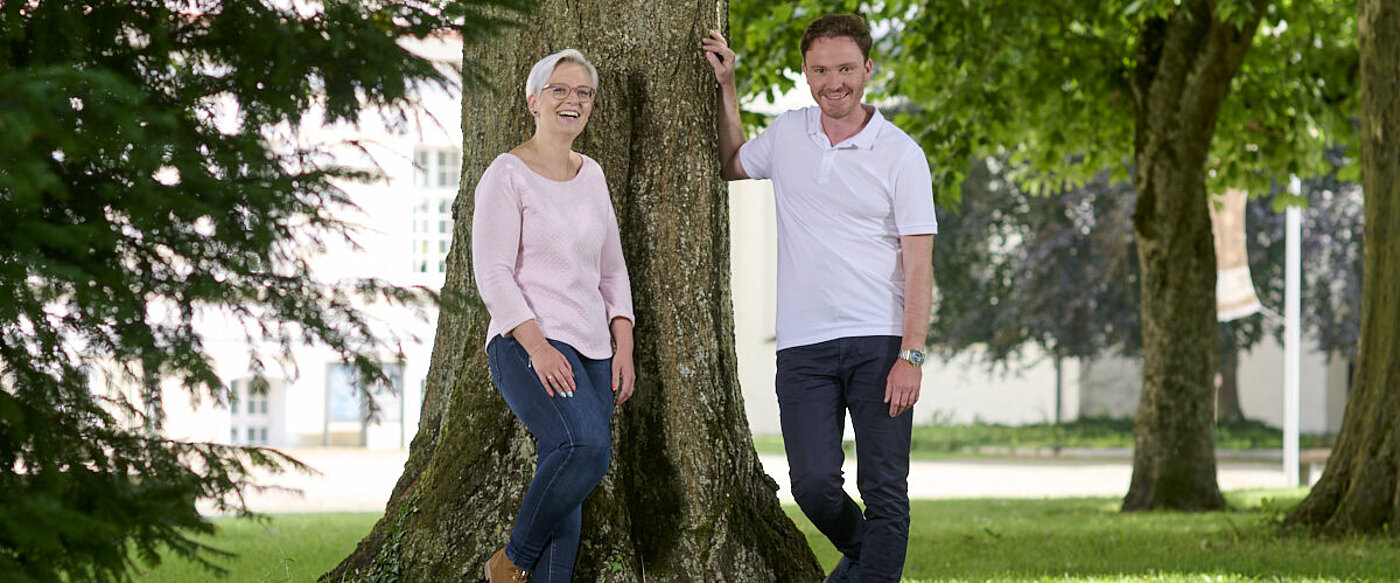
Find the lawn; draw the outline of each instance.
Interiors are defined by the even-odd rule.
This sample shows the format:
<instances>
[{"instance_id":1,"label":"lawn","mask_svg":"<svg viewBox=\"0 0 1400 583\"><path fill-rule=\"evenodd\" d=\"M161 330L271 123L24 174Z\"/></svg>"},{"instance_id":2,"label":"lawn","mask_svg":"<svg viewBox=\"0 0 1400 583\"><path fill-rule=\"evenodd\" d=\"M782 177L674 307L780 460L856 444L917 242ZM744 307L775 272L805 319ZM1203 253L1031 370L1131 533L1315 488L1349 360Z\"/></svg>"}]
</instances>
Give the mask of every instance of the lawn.
<instances>
[{"instance_id":1,"label":"lawn","mask_svg":"<svg viewBox=\"0 0 1400 583\"><path fill-rule=\"evenodd\" d=\"M1189 581L1194 582L1267 581L1400 581L1400 542L1383 539L1320 541L1301 535L1280 533L1271 523L1302 498L1303 490L1230 493L1232 511L1204 514L1160 513L1119 514L1116 499L1000 500L916 500L905 582L960 581ZM219 533L208 542L239 555L223 564L231 571L228 582L310 581L336 564L374 524L376 514L305 514L275 516L265 524L232 519L219 521ZM210 576L181 561L170 561L138 578L138 582L181 582L209 580ZM822 563L830 568L837 554L793 506L786 507L808 538Z\"/></svg>"},{"instance_id":2,"label":"lawn","mask_svg":"<svg viewBox=\"0 0 1400 583\"><path fill-rule=\"evenodd\" d=\"M276 514L265 521L229 518L216 520L217 535L201 540L213 547L236 554L232 559L215 559L230 573L221 581L234 582L309 582L338 564L368 532L380 515L373 513ZM214 576L193 563L176 557L137 577L136 581L186 583L216 580Z\"/></svg>"}]
</instances>

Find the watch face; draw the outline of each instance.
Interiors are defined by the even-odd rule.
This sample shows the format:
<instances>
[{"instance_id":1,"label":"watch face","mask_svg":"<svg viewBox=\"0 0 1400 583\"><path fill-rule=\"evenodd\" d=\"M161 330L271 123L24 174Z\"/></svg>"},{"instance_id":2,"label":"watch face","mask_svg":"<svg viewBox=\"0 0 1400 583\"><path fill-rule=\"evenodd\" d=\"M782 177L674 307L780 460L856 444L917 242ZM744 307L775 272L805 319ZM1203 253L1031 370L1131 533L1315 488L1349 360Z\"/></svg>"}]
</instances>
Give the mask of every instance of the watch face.
<instances>
[{"instance_id":1,"label":"watch face","mask_svg":"<svg viewBox=\"0 0 1400 583\"><path fill-rule=\"evenodd\" d=\"M924 353L919 350L911 350L910 353L911 361L915 364L921 365L924 360Z\"/></svg>"}]
</instances>

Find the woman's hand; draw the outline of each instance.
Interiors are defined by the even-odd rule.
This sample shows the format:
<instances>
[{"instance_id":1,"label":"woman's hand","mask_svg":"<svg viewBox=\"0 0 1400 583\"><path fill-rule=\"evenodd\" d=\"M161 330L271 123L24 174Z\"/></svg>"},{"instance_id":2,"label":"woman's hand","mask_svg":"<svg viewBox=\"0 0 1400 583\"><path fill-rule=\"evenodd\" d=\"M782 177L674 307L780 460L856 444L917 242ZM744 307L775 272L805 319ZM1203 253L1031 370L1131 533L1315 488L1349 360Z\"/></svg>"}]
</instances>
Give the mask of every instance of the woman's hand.
<instances>
[{"instance_id":1,"label":"woman's hand","mask_svg":"<svg viewBox=\"0 0 1400 583\"><path fill-rule=\"evenodd\" d=\"M633 342L633 322L625 317L614 317L610 323L610 333L614 346L611 368L611 387L615 395L614 404L619 405L625 402L632 396L635 385L635 370L632 356Z\"/></svg>"},{"instance_id":2,"label":"woman's hand","mask_svg":"<svg viewBox=\"0 0 1400 583\"><path fill-rule=\"evenodd\" d=\"M551 397L557 396L572 397L576 388L574 376L571 365L565 356L546 340L540 342L537 346L527 349L532 367L538 376L541 383Z\"/></svg>"},{"instance_id":3,"label":"woman's hand","mask_svg":"<svg viewBox=\"0 0 1400 583\"><path fill-rule=\"evenodd\" d=\"M635 383L635 370L630 350L626 351L618 351L613 355L611 369L612 389L615 394L614 405L620 405L628 400L633 394Z\"/></svg>"}]
</instances>

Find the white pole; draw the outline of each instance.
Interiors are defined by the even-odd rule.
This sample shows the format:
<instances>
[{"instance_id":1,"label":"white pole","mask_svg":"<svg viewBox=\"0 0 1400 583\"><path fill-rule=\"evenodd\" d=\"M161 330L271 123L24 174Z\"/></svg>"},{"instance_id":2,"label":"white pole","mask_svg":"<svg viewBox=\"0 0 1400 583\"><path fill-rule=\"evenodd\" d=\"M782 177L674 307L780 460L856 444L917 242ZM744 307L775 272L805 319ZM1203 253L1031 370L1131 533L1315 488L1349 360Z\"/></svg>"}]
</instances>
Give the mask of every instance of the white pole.
<instances>
[{"instance_id":1,"label":"white pole","mask_svg":"<svg viewBox=\"0 0 1400 583\"><path fill-rule=\"evenodd\" d=\"M1300 360L1301 329L1300 304L1301 276L1301 209L1297 206L1289 206L1286 211L1286 280L1285 303L1285 361L1284 438L1283 442L1284 470L1288 487L1298 487L1301 481L1299 470ZM1301 186L1298 177L1291 177L1289 189L1293 194L1300 194Z\"/></svg>"}]
</instances>

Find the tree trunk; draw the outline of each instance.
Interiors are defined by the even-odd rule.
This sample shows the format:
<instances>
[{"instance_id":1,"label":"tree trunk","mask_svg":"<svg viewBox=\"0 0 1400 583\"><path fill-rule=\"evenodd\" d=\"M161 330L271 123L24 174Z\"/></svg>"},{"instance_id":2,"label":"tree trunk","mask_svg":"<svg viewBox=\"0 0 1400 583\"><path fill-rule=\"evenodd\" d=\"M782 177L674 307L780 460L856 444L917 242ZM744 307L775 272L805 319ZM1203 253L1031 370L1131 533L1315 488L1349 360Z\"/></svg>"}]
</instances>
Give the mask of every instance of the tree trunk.
<instances>
[{"instance_id":1,"label":"tree trunk","mask_svg":"<svg viewBox=\"0 0 1400 583\"><path fill-rule=\"evenodd\" d=\"M1219 379L1219 385L1216 392L1215 409L1215 419L1216 423L1244 421L1244 417L1240 403L1239 392L1239 348L1228 334L1220 341L1230 343L1221 350L1221 358L1218 369Z\"/></svg>"},{"instance_id":2,"label":"tree trunk","mask_svg":"<svg viewBox=\"0 0 1400 583\"><path fill-rule=\"evenodd\" d=\"M1400 225L1400 6L1392 0L1360 0L1358 24L1360 55L1362 182L1365 195L1364 272L1362 319L1357 368L1338 438L1323 474L1306 499L1290 515L1285 524L1308 526L1329 534L1390 532L1393 536L1400 509L1400 393L1400 234L1396 233Z\"/></svg>"},{"instance_id":3,"label":"tree trunk","mask_svg":"<svg viewBox=\"0 0 1400 583\"><path fill-rule=\"evenodd\" d=\"M599 69L601 86L595 111L576 148L599 161L609 179L635 296L637 384L635 397L617 410L613 423L614 450L611 470L585 504L584 537L575 573L575 581L816 581L821 570L805 539L777 503L775 482L764 473L752 444L737 379L729 279L726 185L719 178L715 123L716 85L698 46L705 29L724 27L725 1L615 3L544 0L523 24L491 40L468 44L469 55L491 69L482 84L464 91L464 180L455 207L455 231L420 429L383 518L352 554L323 580L479 581L486 557L505 544L535 464L535 443L492 386L482 345L488 317L476 296L469 256L474 183L494 157L528 138L532 128L523 97L526 74L537 59L566 47L580 48Z\"/></svg>"},{"instance_id":4,"label":"tree trunk","mask_svg":"<svg viewBox=\"0 0 1400 583\"><path fill-rule=\"evenodd\" d=\"M1212 1L1197 0L1180 3L1168 16L1146 22L1140 32L1136 67L1132 79L1135 122L1134 180L1138 201L1133 218L1142 276L1143 372L1142 395L1135 423L1134 472L1123 510L1165 509L1204 510L1223 508L1224 502L1217 483L1213 430L1213 407L1217 333L1215 314L1216 266L1203 172L1219 112L1255 32L1266 0L1254 0L1256 16L1243 28L1218 20Z\"/></svg>"}]
</instances>

